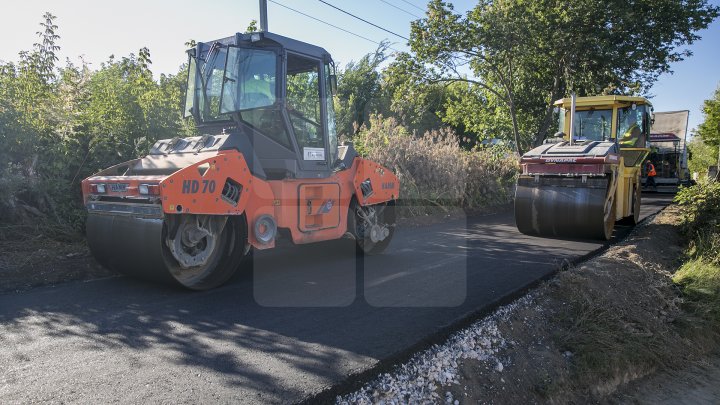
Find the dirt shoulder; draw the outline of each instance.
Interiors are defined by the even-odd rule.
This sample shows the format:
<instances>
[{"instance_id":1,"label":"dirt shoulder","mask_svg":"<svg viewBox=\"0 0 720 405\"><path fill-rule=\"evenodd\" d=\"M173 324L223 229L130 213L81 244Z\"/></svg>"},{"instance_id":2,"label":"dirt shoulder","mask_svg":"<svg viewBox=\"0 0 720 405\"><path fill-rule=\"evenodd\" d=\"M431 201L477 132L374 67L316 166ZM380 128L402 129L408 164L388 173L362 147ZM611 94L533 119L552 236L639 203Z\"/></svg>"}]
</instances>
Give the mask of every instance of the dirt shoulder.
<instances>
[{"instance_id":1,"label":"dirt shoulder","mask_svg":"<svg viewBox=\"0 0 720 405\"><path fill-rule=\"evenodd\" d=\"M20 241L0 241L0 293L24 291L35 287L58 284L71 281L86 280L111 276L116 274L98 264L91 255L84 240L69 242L52 241L39 237Z\"/></svg>"},{"instance_id":2,"label":"dirt shoulder","mask_svg":"<svg viewBox=\"0 0 720 405\"><path fill-rule=\"evenodd\" d=\"M455 398L462 398L469 402L495 403L538 402L599 402L619 400L624 397L610 397L625 385L651 375L659 370L679 370L686 366L689 359L699 360L717 348L717 341L709 325L682 310L682 299L671 279L672 274L679 266L686 244L679 232L680 218L677 206L670 206L648 223L635 229L629 238L607 250L604 254L581 265L563 272L539 289L531 305L519 308L498 328L508 343L500 357L504 367L500 373L496 364L476 361L464 361L460 366L460 383L449 390ZM657 391L650 381L643 389L649 392Z\"/></svg>"},{"instance_id":3,"label":"dirt shoulder","mask_svg":"<svg viewBox=\"0 0 720 405\"><path fill-rule=\"evenodd\" d=\"M692 362L686 367L680 370L671 370L658 373L649 377L629 384L611 398L611 402L638 404L659 405L694 404L715 404L720 403L720 365L720 354L716 354L710 357Z\"/></svg>"}]
</instances>

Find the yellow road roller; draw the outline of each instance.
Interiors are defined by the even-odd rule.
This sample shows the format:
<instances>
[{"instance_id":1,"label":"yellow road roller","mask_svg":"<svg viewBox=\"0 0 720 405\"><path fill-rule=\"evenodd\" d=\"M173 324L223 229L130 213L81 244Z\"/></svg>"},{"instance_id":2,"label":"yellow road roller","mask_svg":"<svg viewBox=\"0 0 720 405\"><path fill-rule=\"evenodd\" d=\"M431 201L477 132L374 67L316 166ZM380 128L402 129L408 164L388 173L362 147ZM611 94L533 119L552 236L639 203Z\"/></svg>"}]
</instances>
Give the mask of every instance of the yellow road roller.
<instances>
[{"instance_id":1,"label":"yellow road roller","mask_svg":"<svg viewBox=\"0 0 720 405\"><path fill-rule=\"evenodd\" d=\"M521 156L521 173L518 179L515 198L515 215L517 228L524 234L544 237L610 239L616 222L620 220L632 224L638 223L641 201L640 171L644 160L649 152L647 142L653 117L652 104L643 97L609 96L577 97L573 96L555 101L556 109L559 113L559 132L539 146Z\"/></svg>"}]
</instances>

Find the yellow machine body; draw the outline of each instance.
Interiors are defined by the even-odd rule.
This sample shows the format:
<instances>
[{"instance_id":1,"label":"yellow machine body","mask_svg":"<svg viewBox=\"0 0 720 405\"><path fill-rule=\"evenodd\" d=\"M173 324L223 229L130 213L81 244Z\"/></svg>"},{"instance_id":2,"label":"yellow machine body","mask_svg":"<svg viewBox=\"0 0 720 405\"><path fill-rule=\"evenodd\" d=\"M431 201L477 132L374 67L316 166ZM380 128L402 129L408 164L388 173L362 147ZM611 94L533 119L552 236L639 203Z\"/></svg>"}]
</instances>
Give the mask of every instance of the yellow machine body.
<instances>
[{"instance_id":1,"label":"yellow machine body","mask_svg":"<svg viewBox=\"0 0 720 405\"><path fill-rule=\"evenodd\" d=\"M614 96L605 96L579 97L576 100L576 111L599 110L607 109L612 111L611 129L611 139L617 139L620 151L619 171L617 176L615 189L616 221L633 215L633 201L635 194L639 194L641 189L640 177L643 163L650 151L648 145L650 126L652 119L652 105L646 98L641 97L612 95ZM624 108L632 108L633 104L637 107L646 107L650 112L648 119L642 130L645 141L633 146L624 146L621 142L623 134L619 134L620 138L618 140L618 131L620 112ZM554 103L565 114L563 133L570 134L570 98L559 99ZM569 141L569 135L565 138Z\"/></svg>"}]
</instances>

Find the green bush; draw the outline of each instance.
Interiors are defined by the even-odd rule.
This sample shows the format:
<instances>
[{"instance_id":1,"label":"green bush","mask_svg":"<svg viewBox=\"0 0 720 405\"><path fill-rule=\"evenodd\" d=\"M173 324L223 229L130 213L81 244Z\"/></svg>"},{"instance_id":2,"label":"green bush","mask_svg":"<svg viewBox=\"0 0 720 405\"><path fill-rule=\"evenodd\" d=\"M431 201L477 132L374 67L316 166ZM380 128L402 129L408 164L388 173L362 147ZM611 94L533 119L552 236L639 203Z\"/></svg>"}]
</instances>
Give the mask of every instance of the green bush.
<instances>
[{"instance_id":1,"label":"green bush","mask_svg":"<svg viewBox=\"0 0 720 405\"><path fill-rule=\"evenodd\" d=\"M180 116L185 74L182 67L177 75L162 75L158 81L153 78L149 50L143 47L137 54L116 59L112 57L97 70L92 70L85 64L76 67L71 62L59 68L56 53L59 49L54 17L48 13L43 18L40 40L31 51L21 52L17 63L0 63L0 240L42 235L54 238L83 230L85 214L79 185L82 179L101 169L145 154L156 140L194 133L194 126Z\"/></svg>"},{"instance_id":2,"label":"green bush","mask_svg":"<svg viewBox=\"0 0 720 405\"><path fill-rule=\"evenodd\" d=\"M716 322L720 321L720 182L704 180L694 186L682 189L677 195L675 201L682 207L683 232L689 238L688 259L673 277L673 281L681 287L690 309L699 314Z\"/></svg>"},{"instance_id":3,"label":"green bush","mask_svg":"<svg viewBox=\"0 0 720 405\"><path fill-rule=\"evenodd\" d=\"M689 308L694 312L706 318L709 318L716 322L720 322L720 266L702 258L688 260L673 276L673 281L681 287Z\"/></svg>"},{"instance_id":4,"label":"green bush","mask_svg":"<svg viewBox=\"0 0 720 405\"><path fill-rule=\"evenodd\" d=\"M720 226L720 182L704 180L693 186L681 189L675 197L675 202L682 206L683 232L690 241L689 254L691 258L703 258L715 264L720 264Z\"/></svg>"}]
</instances>

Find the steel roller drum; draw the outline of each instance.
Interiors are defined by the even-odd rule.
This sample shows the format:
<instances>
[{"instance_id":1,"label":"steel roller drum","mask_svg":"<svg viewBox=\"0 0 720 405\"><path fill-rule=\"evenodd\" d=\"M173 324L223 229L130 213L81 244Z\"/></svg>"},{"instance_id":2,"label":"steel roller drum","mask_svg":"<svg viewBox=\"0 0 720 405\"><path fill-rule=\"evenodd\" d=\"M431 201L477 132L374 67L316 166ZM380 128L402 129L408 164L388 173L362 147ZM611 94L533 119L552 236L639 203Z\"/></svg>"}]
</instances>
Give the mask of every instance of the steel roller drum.
<instances>
[{"instance_id":1,"label":"steel roller drum","mask_svg":"<svg viewBox=\"0 0 720 405\"><path fill-rule=\"evenodd\" d=\"M129 215L121 215L103 214L90 212L87 219L86 226L88 245L94 257L104 266L130 276L164 282L170 282L174 281L166 266L163 249L163 219L134 217Z\"/></svg>"},{"instance_id":2,"label":"steel roller drum","mask_svg":"<svg viewBox=\"0 0 720 405\"><path fill-rule=\"evenodd\" d=\"M518 180L515 201L515 218L518 229L524 234L548 237L587 238L608 240L611 236L614 223L614 201L606 201L608 190L608 178L588 178L583 183L581 178L541 177L536 182L533 176L521 176Z\"/></svg>"}]
</instances>

